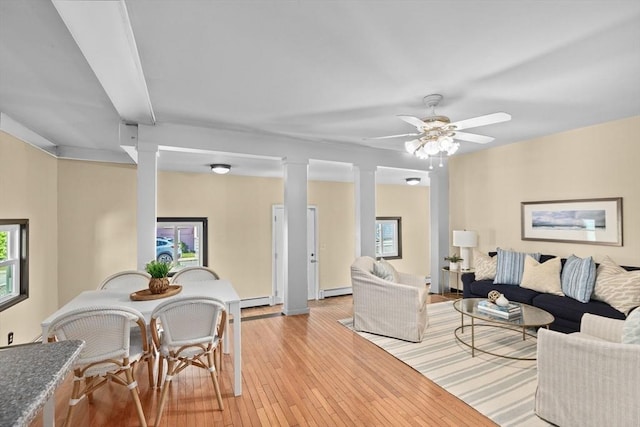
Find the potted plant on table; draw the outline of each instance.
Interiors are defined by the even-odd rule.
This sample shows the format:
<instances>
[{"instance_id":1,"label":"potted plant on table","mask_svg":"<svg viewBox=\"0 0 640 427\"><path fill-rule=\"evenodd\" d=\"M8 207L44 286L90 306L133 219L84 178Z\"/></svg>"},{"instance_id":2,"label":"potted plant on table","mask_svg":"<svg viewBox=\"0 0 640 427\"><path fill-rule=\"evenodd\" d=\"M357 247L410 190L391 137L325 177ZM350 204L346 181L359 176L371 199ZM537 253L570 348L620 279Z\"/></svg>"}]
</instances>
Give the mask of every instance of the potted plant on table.
<instances>
[{"instance_id":1,"label":"potted plant on table","mask_svg":"<svg viewBox=\"0 0 640 427\"><path fill-rule=\"evenodd\" d=\"M452 254L454 255L444 257L444 261L449 261L449 270L452 271L458 271L460 261L464 260L456 254Z\"/></svg>"},{"instance_id":2,"label":"potted plant on table","mask_svg":"<svg viewBox=\"0 0 640 427\"><path fill-rule=\"evenodd\" d=\"M152 294L159 294L163 293L167 291L169 287L169 283L168 274L171 268L171 264L169 263L153 260L146 264L145 268L146 272L150 274L151 278L149 282L149 288Z\"/></svg>"}]
</instances>

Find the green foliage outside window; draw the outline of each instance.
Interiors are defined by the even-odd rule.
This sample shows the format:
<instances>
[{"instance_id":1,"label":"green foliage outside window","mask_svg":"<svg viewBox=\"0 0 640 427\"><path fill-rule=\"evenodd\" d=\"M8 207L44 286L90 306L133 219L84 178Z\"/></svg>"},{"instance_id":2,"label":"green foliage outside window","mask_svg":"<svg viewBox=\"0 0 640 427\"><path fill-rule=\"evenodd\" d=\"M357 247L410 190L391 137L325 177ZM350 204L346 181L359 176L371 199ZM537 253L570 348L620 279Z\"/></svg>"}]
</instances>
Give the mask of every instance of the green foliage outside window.
<instances>
[{"instance_id":1,"label":"green foliage outside window","mask_svg":"<svg viewBox=\"0 0 640 427\"><path fill-rule=\"evenodd\" d=\"M0 261L6 260L7 258L7 232L0 232Z\"/></svg>"}]
</instances>

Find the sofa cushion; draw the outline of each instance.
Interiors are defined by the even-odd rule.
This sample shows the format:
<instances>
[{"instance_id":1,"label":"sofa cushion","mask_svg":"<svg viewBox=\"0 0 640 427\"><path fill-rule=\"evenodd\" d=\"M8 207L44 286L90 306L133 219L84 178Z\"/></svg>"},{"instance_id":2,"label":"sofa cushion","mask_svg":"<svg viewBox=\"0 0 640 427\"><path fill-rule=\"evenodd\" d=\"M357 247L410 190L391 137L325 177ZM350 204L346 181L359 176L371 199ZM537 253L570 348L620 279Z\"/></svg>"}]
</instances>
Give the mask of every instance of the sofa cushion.
<instances>
[{"instance_id":1,"label":"sofa cushion","mask_svg":"<svg viewBox=\"0 0 640 427\"><path fill-rule=\"evenodd\" d=\"M496 284L518 285L521 283L522 275L524 268L524 261L526 256L530 255L538 262L540 258L540 253L535 253L527 254L527 253L503 250L498 247L496 275L494 282Z\"/></svg>"},{"instance_id":2,"label":"sofa cushion","mask_svg":"<svg viewBox=\"0 0 640 427\"><path fill-rule=\"evenodd\" d=\"M594 289L593 298L607 303L623 313L627 314L631 309L640 305L640 271L628 271L622 267L618 266L611 258L605 257L598 267L595 287Z\"/></svg>"},{"instance_id":3,"label":"sofa cushion","mask_svg":"<svg viewBox=\"0 0 640 427\"><path fill-rule=\"evenodd\" d=\"M497 257L492 257L481 252L474 248L473 250L474 270L476 280L494 280L496 273L497 261Z\"/></svg>"},{"instance_id":4,"label":"sofa cushion","mask_svg":"<svg viewBox=\"0 0 640 427\"><path fill-rule=\"evenodd\" d=\"M483 280L481 281L476 281L470 284L470 290L473 297L479 297L486 298L491 290L496 290L504 295L510 301L525 303L531 305L533 298L539 295L539 293L533 290L522 288L518 286L495 284L490 280Z\"/></svg>"},{"instance_id":5,"label":"sofa cushion","mask_svg":"<svg viewBox=\"0 0 640 427\"><path fill-rule=\"evenodd\" d=\"M524 288L531 289L543 293L549 293L555 295L564 296L561 286L560 274L561 270L561 260L558 258L551 259L544 263L540 263L530 256L526 256L524 264L524 269L520 286Z\"/></svg>"},{"instance_id":6,"label":"sofa cushion","mask_svg":"<svg viewBox=\"0 0 640 427\"><path fill-rule=\"evenodd\" d=\"M561 280L562 282L562 290L565 295L583 303L589 302L594 288L596 277L596 271L595 264L592 257L580 258L572 254L566 261L562 270Z\"/></svg>"},{"instance_id":7,"label":"sofa cushion","mask_svg":"<svg viewBox=\"0 0 640 427\"><path fill-rule=\"evenodd\" d=\"M640 345L640 309L634 309L628 316L624 323L622 337L621 342L627 344L636 344Z\"/></svg>"},{"instance_id":8,"label":"sofa cushion","mask_svg":"<svg viewBox=\"0 0 640 427\"><path fill-rule=\"evenodd\" d=\"M547 311L556 317L556 319L560 318L580 324L583 313L590 313L606 317L618 319L624 319L625 315L604 302L591 300L587 303L582 303L572 298L557 296L549 294L540 294L533 299L533 305Z\"/></svg>"}]
</instances>

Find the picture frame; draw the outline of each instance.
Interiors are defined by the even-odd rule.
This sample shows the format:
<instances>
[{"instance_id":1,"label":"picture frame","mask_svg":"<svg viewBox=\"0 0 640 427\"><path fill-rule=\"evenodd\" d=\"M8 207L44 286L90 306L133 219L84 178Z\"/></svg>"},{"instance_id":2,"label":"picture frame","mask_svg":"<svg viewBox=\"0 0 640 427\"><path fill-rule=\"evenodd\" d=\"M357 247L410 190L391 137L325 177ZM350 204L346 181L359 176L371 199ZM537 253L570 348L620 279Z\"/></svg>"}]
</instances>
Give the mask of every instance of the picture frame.
<instances>
[{"instance_id":1,"label":"picture frame","mask_svg":"<svg viewBox=\"0 0 640 427\"><path fill-rule=\"evenodd\" d=\"M606 198L545 201L521 202L521 240L558 242L617 246L623 246L622 197Z\"/></svg>"}]
</instances>

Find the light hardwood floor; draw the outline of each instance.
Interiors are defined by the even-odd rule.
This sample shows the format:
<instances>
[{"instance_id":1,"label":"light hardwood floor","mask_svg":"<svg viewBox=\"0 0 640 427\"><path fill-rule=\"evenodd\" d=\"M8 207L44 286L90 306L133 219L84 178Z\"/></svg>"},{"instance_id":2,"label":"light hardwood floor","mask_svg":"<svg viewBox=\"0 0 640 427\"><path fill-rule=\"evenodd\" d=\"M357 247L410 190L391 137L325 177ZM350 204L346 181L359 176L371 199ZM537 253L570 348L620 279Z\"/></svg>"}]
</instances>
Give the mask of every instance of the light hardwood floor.
<instances>
[{"instance_id":1,"label":"light hardwood floor","mask_svg":"<svg viewBox=\"0 0 640 427\"><path fill-rule=\"evenodd\" d=\"M284 316L279 314L281 307L261 307L242 310L243 370L243 396L233 397L231 355L225 355L221 377L224 411L218 410L212 384L205 370L190 367L175 377L161 422L161 426L400 426L494 426L490 420L395 358L336 322L352 315L352 298L348 295L310 302L310 315ZM81 426L137 426L135 408L125 388L111 383L94 393L94 403L79 402L72 425ZM139 365L135 372L140 388L140 396L148 424L154 425L159 393L149 388L145 366ZM63 425L71 387L70 376L56 393L56 424ZM431 302L443 301L448 296L431 295ZM40 416L31 427L40 427L42 423Z\"/></svg>"}]
</instances>

